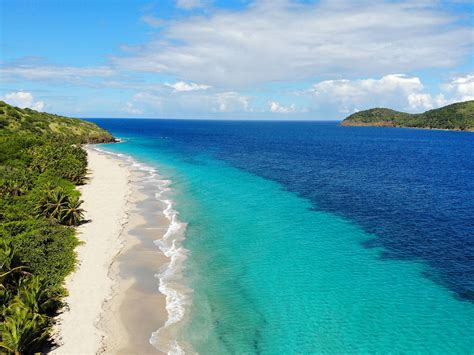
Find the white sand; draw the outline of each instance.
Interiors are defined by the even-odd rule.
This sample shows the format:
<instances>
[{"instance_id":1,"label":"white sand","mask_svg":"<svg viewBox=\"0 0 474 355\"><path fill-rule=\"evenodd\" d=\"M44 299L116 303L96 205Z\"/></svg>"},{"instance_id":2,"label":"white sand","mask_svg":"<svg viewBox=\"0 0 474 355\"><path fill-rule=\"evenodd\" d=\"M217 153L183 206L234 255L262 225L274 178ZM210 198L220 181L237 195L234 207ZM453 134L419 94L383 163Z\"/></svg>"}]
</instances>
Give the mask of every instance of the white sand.
<instances>
[{"instance_id":1,"label":"white sand","mask_svg":"<svg viewBox=\"0 0 474 355\"><path fill-rule=\"evenodd\" d=\"M97 327L104 303L110 296L113 282L109 276L109 268L122 247L123 242L121 234L127 219L128 197L130 189L128 168L120 164L119 160L87 148L90 174L90 179L87 184L80 188L84 202L83 207L86 211L85 218L91 221L78 227L78 238L85 243L77 247L78 259L78 266L75 272L67 279L66 286L70 294L65 300L70 308L59 316L55 331L55 338L60 346L52 351L53 354L95 354L100 350L105 333Z\"/></svg>"}]
</instances>

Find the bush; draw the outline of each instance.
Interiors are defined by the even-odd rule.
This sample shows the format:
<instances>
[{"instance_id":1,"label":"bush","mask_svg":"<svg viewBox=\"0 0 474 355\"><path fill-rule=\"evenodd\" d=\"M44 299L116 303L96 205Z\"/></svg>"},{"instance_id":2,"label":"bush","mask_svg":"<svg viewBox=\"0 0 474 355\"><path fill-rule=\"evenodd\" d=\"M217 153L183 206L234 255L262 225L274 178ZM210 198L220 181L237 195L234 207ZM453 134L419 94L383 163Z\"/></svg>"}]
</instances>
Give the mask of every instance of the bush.
<instances>
[{"instance_id":1,"label":"bush","mask_svg":"<svg viewBox=\"0 0 474 355\"><path fill-rule=\"evenodd\" d=\"M46 145L34 147L30 152L32 160L30 166L32 170L38 173L51 173L52 175L66 179L74 183L79 184L83 183L85 177L87 172L87 156L85 152L81 147L62 143L52 143Z\"/></svg>"},{"instance_id":2,"label":"bush","mask_svg":"<svg viewBox=\"0 0 474 355\"><path fill-rule=\"evenodd\" d=\"M74 269L76 261L75 248L79 243L72 226L77 225L82 217L80 194L74 187L84 181L87 170L87 154L76 142L99 142L112 141L112 136L91 123L38 112L27 109L18 109L0 101L0 295L0 353L31 353L41 350L49 335L54 319L52 318L62 306L62 298L66 292L62 285L66 276Z\"/></svg>"},{"instance_id":3,"label":"bush","mask_svg":"<svg viewBox=\"0 0 474 355\"><path fill-rule=\"evenodd\" d=\"M73 271L75 264L75 254L74 250L78 243L74 230L60 225L49 225L44 221L34 224L10 240L18 256L22 265L26 265L31 273L40 277L44 277L48 285L56 285L61 284L64 279L69 273Z\"/></svg>"},{"instance_id":4,"label":"bush","mask_svg":"<svg viewBox=\"0 0 474 355\"><path fill-rule=\"evenodd\" d=\"M59 224L76 225L81 217L79 194L74 184L82 181L85 177L87 162L85 152L79 147L20 134L8 137L0 137L0 263L1 269L0 302L0 348L9 353L29 353L40 350L49 335L53 322L53 317L62 305L61 298L66 294L62 284L67 275L74 269L76 257L74 250L78 243L74 229ZM57 220L37 215L35 209L53 190L62 190L70 203Z\"/></svg>"}]
</instances>

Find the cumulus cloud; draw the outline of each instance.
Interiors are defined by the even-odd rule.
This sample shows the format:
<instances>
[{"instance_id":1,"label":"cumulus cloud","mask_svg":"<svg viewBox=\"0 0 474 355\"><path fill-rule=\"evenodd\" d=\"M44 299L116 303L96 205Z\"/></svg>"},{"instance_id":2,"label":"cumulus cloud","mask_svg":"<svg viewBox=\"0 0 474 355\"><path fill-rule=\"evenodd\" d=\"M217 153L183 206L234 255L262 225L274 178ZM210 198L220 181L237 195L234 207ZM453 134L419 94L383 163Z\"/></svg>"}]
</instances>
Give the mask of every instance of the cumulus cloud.
<instances>
[{"instance_id":1,"label":"cumulus cloud","mask_svg":"<svg viewBox=\"0 0 474 355\"><path fill-rule=\"evenodd\" d=\"M442 94L439 94L433 97L431 94L421 94L423 93L418 94L412 93L414 94L409 94L407 98L409 107L414 110L427 110L435 108L446 105L451 102ZM452 100L453 103L456 100Z\"/></svg>"},{"instance_id":2,"label":"cumulus cloud","mask_svg":"<svg viewBox=\"0 0 474 355\"><path fill-rule=\"evenodd\" d=\"M313 85L309 91L319 103L330 103L340 105L340 111L351 111L357 107L384 106L395 107L403 107L407 106L408 97L412 97L411 101L413 105L424 104L426 97L412 95L419 95L423 89L423 85L418 77L410 77L400 74L388 74L379 79L370 79L350 80L346 79L336 80L326 80Z\"/></svg>"},{"instance_id":3,"label":"cumulus cloud","mask_svg":"<svg viewBox=\"0 0 474 355\"><path fill-rule=\"evenodd\" d=\"M210 88L210 86L201 84L192 83L187 83L183 81L179 81L173 84L165 83L165 86L167 86L174 89L174 91L179 92L184 92L200 90L205 90L209 88Z\"/></svg>"},{"instance_id":4,"label":"cumulus cloud","mask_svg":"<svg viewBox=\"0 0 474 355\"><path fill-rule=\"evenodd\" d=\"M216 104L214 104L213 111L226 112L243 112L241 111L247 112L251 111L250 104L250 98L235 92L226 92L222 93L219 93L215 95Z\"/></svg>"},{"instance_id":5,"label":"cumulus cloud","mask_svg":"<svg viewBox=\"0 0 474 355\"><path fill-rule=\"evenodd\" d=\"M34 101L33 96L30 92L19 91L17 92L12 92L4 95L0 99L11 105L16 106L22 108L29 108L40 111L44 108L44 101Z\"/></svg>"},{"instance_id":6,"label":"cumulus cloud","mask_svg":"<svg viewBox=\"0 0 474 355\"><path fill-rule=\"evenodd\" d=\"M423 111L443 106L454 102L470 100L474 100L474 75L470 75L454 78L439 88L440 92L433 94L427 93L419 77L410 77L400 74L390 74L377 79L372 78L355 80L344 79L340 80L328 80L317 83L312 86L309 92L319 106L331 106L338 107L338 112L347 113L371 107L388 107L412 111Z\"/></svg>"},{"instance_id":7,"label":"cumulus cloud","mask_svg":"<svg viewBox=\"0 0 474 355\"><path fill-rule=\"evenodd\" d=\"M474 100L474 74L469 74L467 75L453 78L447 83L441 86L441 93L434 95L423 93L413 93L407 96L409 106L414 109L431 109L443 106L451 103L463 101Z\"/></svg>"},{"instance_id":8,"label":"cumulus cloud","mask_svg":"<svg viewBox=\"0 0 474 355\"><path fill-rule=\"evenodd\" d=\"M179 16L164 21L150 15L143 16L140 20L152 27L159 28L146 43L123 46L121 52L104 65L90 66L61 66L28 61L19 61L15 64L3 64L0 70L1 79L22 83L24 79L48 83L80 86L104 89L104 95L110 94L110 90L128 90L131 98L112 107L136 115L153 113L179 116L179 112L212 113L244 113L251 118L263 112L281 114L308 112L299 108L300 104L317 113L352 112L358 109L380 106L417 111L433 108L455 101L474 99L474 73L454 78L441 87L425 88L417 74L417 69L446 68L450 71L469 56L472 43L472 30L452 14L442 11L435 1L374 1L324 0L311 2L295 0L254 0L238 10L211 9L209 0L176 0L176 7L188 10L205 7L205 11L178 12ZM297 100L288 97L288 88L303 83L316 83ZM245 95L257 91L259 97L253 98ZM43 104L32 99L30 106ZM439 71L441 78L447 71ZM412 73L407 75L386 73Z\"/></svg>"},{"instance_id":9,"label":"cumulus cloud","mask_svg":"<svg viewBox=\"0 0 474 355\"><path fill-rule=\"evenodd\" d=\"M474 74L469 74L462 77L458 77L453 79L447 84L443 87L445 91L453 95L457 100L461 101L474 100Z\"/></svg>"},{"instance_id":10,"label":"cumulus cloud","mask_svg":"<svg viewBox=\"0 0 474 355\"><path fill-rule=\"evenodd\" d=\"M269 103L270 109L271 112L276 113L280 113L284 114L293 113L296 111L296 108L294 104L292 104L289 106L284 106L277 102L273 101Z\"/></svg>"},{"instance_id":11,"label":"cumulus cloud","mask_svg":"<svg viewBox=\"0 0 474 355\"><path fill-rule=\"evenodd\" d=\"M469 45L473 43L470 29L456 26L456 18L428 6L406 1L388 2L372 2L326 1L311 4L281 0L277 1L257 1L241 11L215 11L203 16L193 16L171 22L152 40L127 55L113 58L114 63L122 69L165 73L196 82L205 82L213 86L233 88L277 81L298 81L317 77L324 78L339 77L379 76L389 72L406 72L429 67L449 67L458 63L469 55Z\"/></svg>"}]
</instances>

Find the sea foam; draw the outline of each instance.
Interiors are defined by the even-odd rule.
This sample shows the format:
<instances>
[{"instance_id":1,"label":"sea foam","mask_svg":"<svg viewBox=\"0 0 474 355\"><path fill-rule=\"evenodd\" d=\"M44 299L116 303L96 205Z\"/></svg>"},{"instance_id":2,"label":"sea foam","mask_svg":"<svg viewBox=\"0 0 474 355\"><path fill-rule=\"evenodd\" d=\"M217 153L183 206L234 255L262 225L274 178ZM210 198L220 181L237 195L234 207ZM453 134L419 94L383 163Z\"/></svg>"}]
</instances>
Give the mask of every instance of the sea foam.
<instances>
[{"instance_id":1,"label":"sea foam","mask_svg":"<svg viewBox=\"0 0 474 355\"><path fill-rule=\"evenodd\" d=\"M185 235L186 224L179 220L177 211L173 209L173 201L162 196L170 192L169 186L170 182L163 179L159 186L161 191L156 194L156 198L166 206L163 213L170 223L168 229L161 239L155 241L155 243L163 253L170 261L165 269L155 275L159 280L159 289L166 297L166 307L168 314L168 318L164 326L151 334L150 343L163 352L170 354L185 354L184 349L177 339L177 335L180 322L185 318L187 307L191 301L191 290L183 285L183 269L185 261L187 257L187 251L182 245Z\"/></svg>"},{"instance_id":2,"label":"sea foam","mask_svg":"<svg viewBox=\"0 0 474 355\"><path fill-rule=\"evenodd\" d=\"M162 178L154 167L138 162L130 156L124 154L111 152L94 146L87 146L90 148L105 154L112 155L123 161L135 170L146 174L142 181L155 182L158 190L155 194L156 199L165 206L162 212L169 222L168 228L162 237L154 242L163 254L170 259L163 269L154 276L159 280L159 291L166 296L166 309L168 314L168 318L164 325L150 335L149 343L162 352L169 354L185 354L184 346L178 342L178 331L180 323L184 320L188 307L191 303L192 290L183 284L183 270L185 261L187 257L187 250L181 245L185 237L185 232L187 224L179 221L179 213L173 208L174 202L169 196L172 192L170 187L171 181Z\"/></svg>"}]
</instances>

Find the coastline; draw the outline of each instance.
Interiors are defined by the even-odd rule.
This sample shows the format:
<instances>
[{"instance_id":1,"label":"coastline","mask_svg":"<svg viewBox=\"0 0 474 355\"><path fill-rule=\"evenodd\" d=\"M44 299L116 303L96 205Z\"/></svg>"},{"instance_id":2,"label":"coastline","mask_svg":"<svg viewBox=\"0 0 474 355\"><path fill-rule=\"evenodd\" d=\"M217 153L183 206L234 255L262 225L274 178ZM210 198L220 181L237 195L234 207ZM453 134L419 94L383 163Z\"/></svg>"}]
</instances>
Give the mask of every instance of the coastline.
<instances>
[{"instance_id":1,"label":"coastline","mask_svg":"<svg viewBox=\"0 0 474 355\"><path fill-rule=\"evenodd\" d=\"M140 184L154 173L135 168L137 163L126 163L130 171L131 194L129 199L128 222L123 232L123 236L126 241L123 247L111 265L109 275L113 282L112 292L108 300L104 303L102 315L97 326L106 333L98 353L103 354L160 353L149 341L152 332L164 325L167 319L166 302L165 296L159 292L158 285L155 275L158 270L166 265L167 259L154 244L155 239L166 232L168 224L160 215L157 209L153 215L153 225L148 222L141 205L149 203L149 196Z\"/></svg>"},{"instance_id":2,"label":"coastline","mask_svg":"<svg viewBox=\"0 0 474 355\"><path fill-rule=\"evenodd\" d=\"M172 190L169 186L171 182L162 178L154 168L136 161L130 156L97 149L103 154L109 155L126 165L129 170L130 192L127 211L128 221L123 232L124 245L110 266L109 276L113 282L112 290L109 298L104 302L102 314L97 325L106 335L103 339L98 354L122 354L139 353L148 354L165 353L182 354L185 349L190 350L189 345L178 342L180 324L187 315L187 306L191 298L191 291L182 284L182 272L187 251L181 244L187 224L178 221L178 212L173 209Z\"/></svg>"},{"instance_id":3,"label":"coastline","mask_svg":"<svg viewBox=\"0 0 474 355\"><path fill-rule=\"evenodd\" d=\"M68 306L58 317L52 339L59 345L50 352L56 354L86 353L91 354L166 353L170 351L182 351L176 340L177 334L174 325L184 318L189 291L180 284L182 264L186 258L186 250L180 246L186 225L177 220L178 213L172 209L172 202L169 196L169 181L161 179L154 169L139 163L128 156L105 151L95 147L85 147L88 154L90 177L88 183L80 188L88 222L78 228L78 237L82 243L76 250L78 257L78 264L75 272L68 277L65 285L69 293L65 300Z\"/></svg>"},{"instance_id":4,"label":"coastline","mask_svg":"<svg viewBox=\"0 0 474 355\"><path fill-rule=\"evenodd\" d=\"M58 317L53 334L53 339L59 345L50 352L53 354L96 353L100 347L105 334L97 325L98 318L102 312L103 300L109 297L113 282L108 275L110 266L123 245L122 231L127 221L127 202L130 191L129 176L129 169L114 159L89 148L85 148L88 154L88 168L90 173L86 184L80 187L81 197L84 201L85 217L88 222L78 227L78 237L81 243L76 249L77 257L77 268L66 280L65 286L69 292L65 300L67 307Z\"/></svg>"},{"instance_id":5,"label":"coastline","mask_svg":"<svg viewBox=\"0 0 474 355\"><path fill-rule=\"evenodd\" d=\"M340 126L345 127L372 127L395 128L413 129L422 130L443 131L466 132L473 133L474 129L467 129L463 130L457 128L449 129L426 127L401 126L394 125L392 122L385 121L375 122L368 122L346 121L344 120L339 123Z\"/></svg>"}]
</instances>

